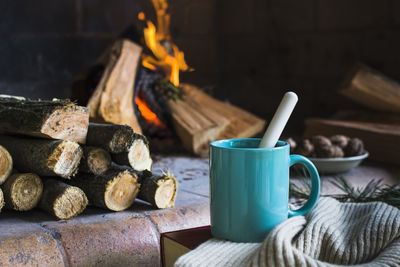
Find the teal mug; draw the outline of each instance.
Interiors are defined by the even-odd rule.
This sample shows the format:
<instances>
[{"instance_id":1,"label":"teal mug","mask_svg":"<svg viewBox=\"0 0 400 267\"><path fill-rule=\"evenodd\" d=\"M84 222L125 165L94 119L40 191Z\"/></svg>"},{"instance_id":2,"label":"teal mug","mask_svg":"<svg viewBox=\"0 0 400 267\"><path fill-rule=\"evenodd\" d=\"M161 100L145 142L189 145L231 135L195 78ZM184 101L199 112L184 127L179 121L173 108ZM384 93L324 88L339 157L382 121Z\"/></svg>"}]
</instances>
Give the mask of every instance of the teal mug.
<instances>
[{"instance_id":1,"label":"teal mug","mask_svg":"<svg viewBox=\"0 0 400 267\"><path fill-rule=\"evenodd\" d=\"M258 148L261 139L251 138L245 139L231 139L215 141L210 144L210 194L211 230L213 237L239 242L261 242L273 228L291 216L304 215L314 207L319 197L320 187L319 175L314 165L305 157L298 155L290 155L290 147L288 143L279 140L275 148ZM297 210L289 210L289 167L298 163L303 164L310 172L312 187L310 197L303 207Z\"/></svg>"}]
</instances>

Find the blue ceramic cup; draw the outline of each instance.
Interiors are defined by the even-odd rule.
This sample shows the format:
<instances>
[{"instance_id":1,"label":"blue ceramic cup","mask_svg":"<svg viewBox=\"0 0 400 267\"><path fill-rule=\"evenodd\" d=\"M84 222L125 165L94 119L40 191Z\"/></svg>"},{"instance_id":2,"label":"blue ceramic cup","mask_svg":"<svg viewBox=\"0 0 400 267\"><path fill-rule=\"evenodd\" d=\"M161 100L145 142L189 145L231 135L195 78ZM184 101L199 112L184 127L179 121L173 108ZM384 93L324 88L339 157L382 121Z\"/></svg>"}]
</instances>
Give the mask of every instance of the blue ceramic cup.
<instances>
[{"instance_id":1,"label":"blue ceramic cup","mask_svg":"<svg viewBox=\"0 0 400 267\"><path fill-rule=\"evenodd\" d=\"M290 155L290 148L288 143L279 140L275 148L258 148L261 139L249 138L247 139L231 139L215 141L210 144L210 188L211 200L210 204L211 220L211 232L214 237L239 242L261 242L273 228L291 216L304 215L314 207L319 197L320 187L319 175L314 165L305 157L298 155ZM303 164L309 171L312 183L312 189L310 197L303 207L297 210L292 210L288 208L289 192L289 167L298 163Z\"/></svg>"}]
</instances>

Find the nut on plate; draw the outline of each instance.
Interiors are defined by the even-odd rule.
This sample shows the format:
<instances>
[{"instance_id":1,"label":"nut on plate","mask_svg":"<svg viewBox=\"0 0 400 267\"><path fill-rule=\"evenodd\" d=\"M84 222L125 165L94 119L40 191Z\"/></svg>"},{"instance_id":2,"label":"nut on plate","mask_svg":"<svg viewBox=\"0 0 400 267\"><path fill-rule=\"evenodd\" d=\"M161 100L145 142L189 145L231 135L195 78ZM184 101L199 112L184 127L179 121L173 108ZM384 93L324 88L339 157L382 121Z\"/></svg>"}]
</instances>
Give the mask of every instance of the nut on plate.
<instances>
[{"instance_id":1,"label":"nut on plate","mask_svg":"<svg viewBox=\"0 0 400 267\"><path fill-rule=\"evenodd\" d=\"M295 154L299 154L305 156L312 156L314 153L314 146L310 141L309 139L304 139L300 141L299 141L295 150L294 151Z\"/></svg>"},{"instance_id":2,"label":"nut on plate","mask_svg":"<svg viewBox=\"0 0 400 267\"><path fill-rule=\"evenodd\" d=\"M335 135L331 137L330 138L330 142L331 140L332 144L336 145L343 149L345 149L347 146L349 142L350 138L344 135Z\"/></svg>"},{"instance_id":3,"label":"nut on plate","mask_svg":"<svg viewBox=\"0 0 400 267\"><path fill-rule=\"evenodd\" d=\"M322 147L325 147L333 145L329 139L330 138L325 137L321 135L317 135L312 137L311 138L310 140L313 145L314 145L315 149Z\"/></svg>"},{"instance_id":4,"label":"nut on plate","mask_svg":"<svg viewBox=\"0 0 400 267\"><path fill-rule=\"evenodd\" d=\"M349 157L354 156L362 155L365 151L364 149L364 145L362 140L358 138L351 138L348 143L348 144L345 149L345 155Z\"/></svg>"}]
</instances>

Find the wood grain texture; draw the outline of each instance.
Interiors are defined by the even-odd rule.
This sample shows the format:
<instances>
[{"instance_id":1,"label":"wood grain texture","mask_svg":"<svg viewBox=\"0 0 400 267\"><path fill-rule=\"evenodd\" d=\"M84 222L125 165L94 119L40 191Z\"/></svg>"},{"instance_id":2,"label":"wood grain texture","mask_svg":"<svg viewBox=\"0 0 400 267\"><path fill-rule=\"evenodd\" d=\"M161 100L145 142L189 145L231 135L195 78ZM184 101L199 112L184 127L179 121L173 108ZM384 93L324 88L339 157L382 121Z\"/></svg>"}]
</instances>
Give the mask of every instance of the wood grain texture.
<instances>
[{"instance_id":1,"label":"wood grain texture","mask_svg":"<svg viewBox=\"0 0 400 267\"><path fill-rule=\"evenodd\" d=\"M42 197L39 203L39 207L43 210L60 219L69 219L76 216L84 211L88 203L87 198L85 194L80 188L66 184L58 180L50 179L46 179L44 182L44 188Z\"/></svg>"},{"instance_id":2,"label":"wood grain texture","mask_svg":"<svg viewBox=\"0 0 400 267\"><path fill-rule=\"evenodd\" d=\"M6 181L1 187L3 191L6 205L6 208L18 211L27 211L33 209L38 203L42 195L43 191L43 185L42 181L38 175L31 173L13 173Z\"/></svg>"},{"instance_id":3,"label":"wood grain texture","mask_svg":"<svg viewBox=\"0 0 400 267\"><path fill-rule=\"evenodd\" d=\"M358 64L348 75L347 79L344 82L339 92L355 101L375 110L400 113L400 84L381 73L373 69L362 64Z\"/></svg>"},{"instance_id":4,"label":"wood grain texture","mask_svg":"<svg viewBox=\"0 0 400 267\"><path fill-rule=\"evenodd\" d=\"M103 122L118 124L126 124L132 127L136 133L142 133L141 128L135 115L133 99L134 93L134 86L137 67L141 54L142 48L138 45L126 39L122 39L115 42L112 47L103 54L98 61L98 64L105 66L101 79L96 88L87 105L90 110L90 117L92 121Z\"/></svg>"},{"instance_id":5,"label":"wood grain texture","mask_svg":"<svg viewBox=\"0 0 400 267\"><path fill-rule=\"evenodd\" d=\"M208 95L192 85L184 84L180 86L185 94L183 100L177 101L168 100L168 104L172 115L172 120L176 131L186 149L202 156L208 156L208 143L219 139L238 138L244 138L253 136L261 131L265 126L265 121L250 113L240 108L225 102L220 101Z\"/></svg>"}]
</instances>

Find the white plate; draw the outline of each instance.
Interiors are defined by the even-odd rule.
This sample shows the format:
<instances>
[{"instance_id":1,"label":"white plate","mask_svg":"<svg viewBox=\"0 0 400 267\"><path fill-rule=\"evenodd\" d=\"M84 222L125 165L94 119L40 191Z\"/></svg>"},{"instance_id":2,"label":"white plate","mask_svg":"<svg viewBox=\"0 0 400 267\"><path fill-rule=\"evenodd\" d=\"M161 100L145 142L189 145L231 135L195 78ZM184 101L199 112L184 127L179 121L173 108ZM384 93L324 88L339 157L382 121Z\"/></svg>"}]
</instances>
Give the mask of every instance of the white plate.
<instances>
[{"instance_id":1,"label":"white plate","mask_svg":"<svg viewBox=\"0 0 400 267\"><path fill-rule=\"evenodd\" d=\"M355 167L359 165L363 160L369 156L369 152L367 152L363 154L358 156L338 158L307 158L313 162L317 169L320 173L329 173L331 174L336 173L341 173L346 172Z\"/></svg>"}]
</instances>

